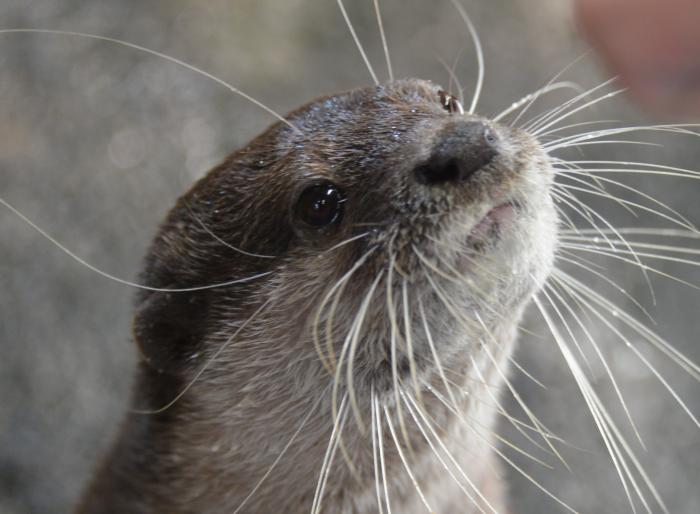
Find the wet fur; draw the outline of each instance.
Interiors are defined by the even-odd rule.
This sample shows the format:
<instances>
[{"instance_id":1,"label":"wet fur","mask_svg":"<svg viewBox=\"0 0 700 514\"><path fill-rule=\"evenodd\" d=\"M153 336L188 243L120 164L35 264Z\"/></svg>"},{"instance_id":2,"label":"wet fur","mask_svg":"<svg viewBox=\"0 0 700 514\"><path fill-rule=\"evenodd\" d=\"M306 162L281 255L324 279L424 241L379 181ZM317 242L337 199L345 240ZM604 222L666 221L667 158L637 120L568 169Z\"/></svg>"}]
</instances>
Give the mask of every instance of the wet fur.
<instances>
[{"instance_id":1,"label":"wet fur","mask_svg":"<svg viewBox=\"0 0 700 514\"><path fill-rule=\"evenodd\" d=\"M404 339L396 365L406 394L417 395L451 453L499 513L504 511L500 478L490 445L496 407L461 398L459 413L484 431L482 439L425 388L446 392L428 349L417 298L423 303L441 361L465 374L460 386L476 398L498 393L525 304L546 278L552 264L557 221L548 191L553 177L546 157L534 140L521 131L494 125L501 151L493 162L460 187L422 187L415 182L412 171L427 159L457 116L446 113L438 100L438 86L411 79L319 99L287 116L292 127L279 122L210 172L179 200L163 225L147 257L142 282L155 288L187 288L270 272L267 276L240 284L188 293L146 292L139 297L133 335L143 355L134 389L134 408L162 413L129 415L117 443L82 502L79 513L233 512L241 505L302 423L303 431L241 512L309 512L332 428L338 397L313 341L313 324L325 294L357 261L370 253L344 290L329 321L328 308L320 313L336 359L367 292L377 279L353 364L353 390L365 421L371 419L373 391L391 411L396 429L405 423L397 415L391 370L391 326L386 291L395 298L398 333ZM339 457L335 458L324 497L324 511L350 513L377 512L371 439L347 407L342 439L356 473ZM411 443L412 471L437 512L478 512L469 499L449 480L413 422L405 422ZM343 186L349 195L341 227L319 234L298 225L293 218L293 205L301 189L322 178ZM425 511L384 426L384 446L392 509L404 513ZM469 230L493 207L512 197L518 205L514 221L477 247L466 245ZM459 271L465 279L458 284L428 270L423 260ZM465 316L458 320L437 294L427 275ZM403 291L409 291L410 328L402 312ZM248 253L273 257L251 257L220 243L220 238ZM409 355L403 334L411 331L413 350ZM344 370L335 389L348 389ZM172 398L191 384L188 392L171 405Z\"/></svg>"}]
</instances>

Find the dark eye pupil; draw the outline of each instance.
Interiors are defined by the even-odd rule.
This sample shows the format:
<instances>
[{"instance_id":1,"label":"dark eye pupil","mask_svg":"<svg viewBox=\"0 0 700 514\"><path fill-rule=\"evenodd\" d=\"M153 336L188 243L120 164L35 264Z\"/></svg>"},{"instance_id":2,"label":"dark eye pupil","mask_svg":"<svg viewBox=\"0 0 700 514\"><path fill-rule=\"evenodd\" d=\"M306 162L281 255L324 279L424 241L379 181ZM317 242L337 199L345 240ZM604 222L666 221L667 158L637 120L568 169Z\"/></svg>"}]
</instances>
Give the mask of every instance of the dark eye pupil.
<instances>
[{"instance_id":1,"label":"dark eye pupil","mask_svg":"<svg viewBox=\"0 0 700 514\"><path fill-rule=\"evenodd\" d=\"M319 184L308 188L303 192L299 199L297 206L297 215L304 222L314 227L322 227L341 221L343 210L344 197L341 191L335 186L331 184Z\"/></svg>"}]
</instances>

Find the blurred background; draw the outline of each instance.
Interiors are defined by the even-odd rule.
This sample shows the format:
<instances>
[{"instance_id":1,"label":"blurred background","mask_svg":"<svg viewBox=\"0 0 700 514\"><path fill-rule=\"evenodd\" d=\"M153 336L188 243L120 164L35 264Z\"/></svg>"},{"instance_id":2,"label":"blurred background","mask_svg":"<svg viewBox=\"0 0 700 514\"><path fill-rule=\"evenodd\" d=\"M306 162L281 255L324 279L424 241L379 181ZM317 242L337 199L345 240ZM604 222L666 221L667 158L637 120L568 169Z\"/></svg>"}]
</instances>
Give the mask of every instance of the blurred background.
<instances>
[{"instance_id":1,"label":"blurred background","mask_svg":"<svg viewBox=\"0 0 700 514\"><path fill-rule=\"evenodd\" d=\"M269 115L210 80L161 59L104 42L44 34L0 34L0 195L77 255L101 269L128 280L136 276L149 241L171 204L191 183L273 121ZM103 278L76 263L7 209L0 208L0 514L68 512L96 463L109 446L126 408L135 354L130 338L132 290ZM372 83L334 0L168 0L3 0L0 4L0 29L27 27L86 32L119 38L169 54L221 77L282 113L317 96ZM582 513L630 512L624 491L569 370L533 309L515 360L546 386L545 391L519 372L512 374L516 389L547 427L571 444L559 448L573 470L569 473L553 457L539 454L556 469L547 469L509 450L508 455L528 474ZM699 513L700 432L650 371L607 331L593 323L591 328L618 380L647 448L640 448L598 360L591 358L591 378L672 513ZM487 76L478 112L491 117L541 85L587 50L576 31L566 0L463 0L483 39ZM429 78L446 86L451 81L443 63L453 66L468 96L475 85L476 63L468 32L449 1L383 0L381 4L396 75ZM613 261L605 263L605 275L618 281L654 316L657 331L695 362L699 362L700 293L673 281L654 278L655 305L639 270ZM645 134L635 136L664 146L643 147L615 144L583 147L570 154L577 158L651 162L694 169L700 162L698 138ZM679 213L700 224L699 183L680 179L625 175L621 178L672 205ZM371 0L347 2L349 13L380 77L387 77ZM508 472L514 514L564 511L512 467ZM666 357L642 345L640 349L695 413L700 412L700 386ZM622 125L649 123L625 98L618 98L569 121L615 119ZM615 225L664 226L658 219L642 212L637 219L610 201L586 198ZM590 88L607 78L592 55L577 62L564 76ZM653 261L659 269L700 285L699 270L678 263ZM538 451L506 422L498 430L528 451ZM565 100L572 93L553 94L533 109L534 114ZM590 275L585 282L609 294L603 281ZM517 403L508 397L509 410L518 415ZM623 307L635 310L628 299L617 297Z\"/></svg>"}]
</instances>

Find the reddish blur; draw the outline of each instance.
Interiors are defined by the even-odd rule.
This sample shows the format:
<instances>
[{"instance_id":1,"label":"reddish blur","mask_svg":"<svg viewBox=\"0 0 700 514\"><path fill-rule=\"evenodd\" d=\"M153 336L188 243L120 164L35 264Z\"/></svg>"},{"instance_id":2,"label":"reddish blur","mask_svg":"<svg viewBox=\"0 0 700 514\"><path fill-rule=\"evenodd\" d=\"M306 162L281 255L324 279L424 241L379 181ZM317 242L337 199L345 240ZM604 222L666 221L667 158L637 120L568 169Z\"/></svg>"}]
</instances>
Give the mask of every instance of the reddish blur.
<instances>
[{"instance_id":1,"label":"reddish blur","mask_svg":"<svg viewBox=\"0 0 700 514\"><path fill-rule=\"evenodd\" d=\"M618 75L634 97L647 110L659 115L700 119L700 0L575 0L578 23L591 44L600 54L612 72Z\"/></svg>"}]
</instances>

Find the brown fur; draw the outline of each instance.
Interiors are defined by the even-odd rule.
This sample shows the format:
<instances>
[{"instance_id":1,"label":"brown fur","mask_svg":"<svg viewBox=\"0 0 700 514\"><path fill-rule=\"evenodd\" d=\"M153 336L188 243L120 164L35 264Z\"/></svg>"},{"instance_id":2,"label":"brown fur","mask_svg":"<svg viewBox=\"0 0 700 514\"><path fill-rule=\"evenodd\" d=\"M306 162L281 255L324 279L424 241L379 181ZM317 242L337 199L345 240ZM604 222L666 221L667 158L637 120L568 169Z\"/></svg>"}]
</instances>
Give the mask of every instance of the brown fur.
<instances>
[{"instance_id":1,"label":"brown fur","mask_svg":"<svg viewBox=\"0 0 700 514\"><path fill-rule=\"evenodd\" d=\"M495 509L504 512L491 433L496 408L478 399L498 394L524 306L550 270L557 221L547 192L552 180L548 163L538 145L526 134L472 116L446 112L435 84L409 79L322 98L288 115L292 127L280 122L228 158L185 194L169 214L147 257L142 282L153 288L193 288L266 274L237 284L188 292L144 292L138 300L133 332L143 355L133 393L134 409L158 411L191 384L185 396L156 414L129 413L117 443L83 499L80 513L232 513L245 501L240 513L309 512L333 426L333 412L350 386L346 367L336 378L326 370L313 342L313 327L319 308L323 345L328 337L333 352L324 358L339 360L364 300L375 285L359 334L351 372L357 407L369 428L373 393L386 407L399 434L399 444L435 512L478 512L470 500L448 476L405 409L399 417L391 370L395 365L405 394L417 395L439 438ZM377 512L371 439L348 406L341 451L334 460L323 499L323 512L362 513ZM294 206L300 191L321 179L341 186L347 195L342 222L316 231L295 219ZM393 512L423 512L423 507L383 419L383 444ZM426 185L416 180L416 168L452 156L460 163L480 158L478 170L445 183ZM419 310L423 305L438 354L461 392L457 416L429 391L449 394L429 349ZM514 201L515 219L474 243L469 239L474 227L496 204ZM467 121L486 125L497 135L493 159L476 156L483 144L459 132ZM335 284L358 262L364 263L338 294L334 309L321 302ZM463 278L459 284L427 270L424 260ZM252 497L245 499L270 469L271 473ZM461 313L451 313L438 291ZM389 295L394 297L395 320L390 316ZM392 363L392 339L397 348L397 361ZM293 438L282 460L275 460Z\"/></svg>"}]
</instances>

